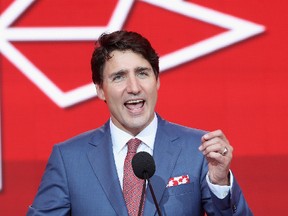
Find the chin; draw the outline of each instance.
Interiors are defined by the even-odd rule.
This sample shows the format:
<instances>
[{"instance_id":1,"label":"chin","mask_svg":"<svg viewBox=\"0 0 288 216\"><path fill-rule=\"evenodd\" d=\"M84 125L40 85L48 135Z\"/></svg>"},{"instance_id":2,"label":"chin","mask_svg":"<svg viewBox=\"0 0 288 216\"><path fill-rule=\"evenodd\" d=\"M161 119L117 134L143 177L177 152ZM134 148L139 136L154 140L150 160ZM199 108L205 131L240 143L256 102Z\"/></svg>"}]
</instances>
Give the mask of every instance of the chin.
<instances>
[{"instance_id":1,"label":"chin","mask_svg":"<svg viewBox=\"0 0 288 216\"><path fill-rule=\"evenodd\" d=\"M138 118L137 117L132 119L131 119L128 124L131 129L133 129L140 130L140 131L146 127L150 122L149 123L149 118L142 117Z\"/></svg>"}]
</instances>

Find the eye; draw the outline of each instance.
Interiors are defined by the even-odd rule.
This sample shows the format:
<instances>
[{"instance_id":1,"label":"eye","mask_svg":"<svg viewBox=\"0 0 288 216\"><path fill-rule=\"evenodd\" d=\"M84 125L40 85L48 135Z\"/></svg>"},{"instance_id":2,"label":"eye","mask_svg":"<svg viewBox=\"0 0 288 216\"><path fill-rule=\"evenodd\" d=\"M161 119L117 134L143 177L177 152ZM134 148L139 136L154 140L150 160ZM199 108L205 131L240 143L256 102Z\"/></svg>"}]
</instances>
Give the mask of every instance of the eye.
<instances>
[{"instance_id":1,"label":"eye","mask_svg":"<svg viewBox=\"0 0 288 216\"><path fill-rule=\"evenodd\" d=\"M122 76L121 75L117 75L113 77L112 81L114 81L121 80Z\"/></svg>"},{"instance_id":2,"label":"eye","mask_svg":"<svg viewBox=\"0 0 288 216\"><path fill-rule=\"evenodd\" d=\"M112 78L112 82L118 82L122 81L125 77L125 74L123 73L117 73L113 75Z\"/></svg>"},{"instance_id":3,"label":"eye","mask_svg":"<svg viewBox=\"0 0 288 216\"><path fill-rule=\"evenodd\" d=\"M149 76L149 74L147 70L143 70L139 71L137 75L139 76L137 77L144 78L145 78Z\"/></svg>"}]
</instances>

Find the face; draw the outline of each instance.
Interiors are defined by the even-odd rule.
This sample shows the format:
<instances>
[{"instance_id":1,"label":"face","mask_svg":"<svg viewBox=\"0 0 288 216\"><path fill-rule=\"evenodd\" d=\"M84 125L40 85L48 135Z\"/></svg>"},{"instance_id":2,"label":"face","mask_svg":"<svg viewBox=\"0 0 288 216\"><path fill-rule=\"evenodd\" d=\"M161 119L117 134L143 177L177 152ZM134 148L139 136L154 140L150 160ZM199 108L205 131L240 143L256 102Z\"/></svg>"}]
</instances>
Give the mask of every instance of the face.
<instances>
[{"instance_id":1,"label":"face","mask_svg":"<svg viewBox=\"0 0 288 216\"><path fill-rule=\"evenodd\" d=\"M114 51L110 54L113 57L106 61L103 73L103 85L101 86L96 85L97 93L99 98L106 101L107 104L110 111L112 122L118 127L134 136L138 134L142 130L154 119L154 111L157 99L158 91L160 85L159 78L157 79L149 62L140 55L129 50L125 51Z\"/></svg>"}]
</instances>

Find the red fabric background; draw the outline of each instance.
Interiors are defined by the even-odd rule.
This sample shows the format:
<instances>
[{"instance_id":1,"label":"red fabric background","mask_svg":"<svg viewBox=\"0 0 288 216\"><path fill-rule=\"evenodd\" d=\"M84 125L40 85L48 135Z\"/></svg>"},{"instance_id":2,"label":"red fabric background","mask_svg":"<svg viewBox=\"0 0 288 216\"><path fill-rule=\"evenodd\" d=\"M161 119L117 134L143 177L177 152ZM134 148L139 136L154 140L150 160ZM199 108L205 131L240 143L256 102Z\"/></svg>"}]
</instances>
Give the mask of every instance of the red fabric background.
<instances>
[{"instance_id":1,"label":"red fabric background","mask_svg":"<svg viewBox=\"0 0 288 216\"><path fill-rule=\"evenodd\" d=\"M187 126L210 130L221 128L226 134L235 149L232 168L255 215L281 215L285 208L285 201L288 190L286 180L288 176L286 170L288 150L286 139L286 131L288 124L288 66L286 58L288 54L286 1L250 0L220 0L196 0L191 2L265 26L266 30L261 34L197 59L178 66L162 73L160 77L161 84L157 108L157 112L164 118ZM1 55L0 75L1 86L2 173L3 187L0 193L0 215L24 215L35 194L53 145L77 134L100 126L108 119L109 115L106 105L96 97L67 108L61 108L54 103L16 68L5 56ZM161 56L225 31L226 30L207 23L170 12L141 1L135 1L123 28L139 32L148 38ZM94 41L23 42L19 41L11 43L52 80L64 92L85 84L91 83L90 58L94 45ZM82 1L70 0L60 1L43 0L36 1L11 27L88 26L106 25L117 1L102 1L88 0ZM1 14L13 1L1 0Z\"/></svg>"}]
</instances>

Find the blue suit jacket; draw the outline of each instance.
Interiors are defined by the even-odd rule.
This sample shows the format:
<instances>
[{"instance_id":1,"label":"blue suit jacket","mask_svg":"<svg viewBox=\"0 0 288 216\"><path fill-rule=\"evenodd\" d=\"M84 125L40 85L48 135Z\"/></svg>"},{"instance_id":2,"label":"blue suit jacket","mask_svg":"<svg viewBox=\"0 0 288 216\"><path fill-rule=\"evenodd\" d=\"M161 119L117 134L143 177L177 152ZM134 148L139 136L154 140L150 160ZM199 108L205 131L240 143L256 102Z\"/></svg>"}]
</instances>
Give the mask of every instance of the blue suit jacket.
<instances>
[{"instance_id":1,"label":"blue suit jacket","mask_svg":"<svg viewBox=\"0 0 288 216\"><path fill-rule=\"evenodd\" d=\"M37 194L33 203L29 208L27 215L32 216L52 215L55 216L69 215L76 216L108 216L119 215L124 216L128 215L125 203L116 170L112 148L112 144L109 125L108 122L100 128L87 132L55 146L50 157ZM155 194L160 206L163 215L179 216L188 215L196 216L201 215L205 212L209 215L252 215L235 178L232 189L232 193L222 200L213 195L210 191L205 178L207 171L207 162L198 148L200 144L203 131L193 129L170 123L158 117L158 126L153 155L156 166L156 171L154 175L151 179ZM153 200L149 189L147 189L144 210L144 216L157 215ZM188 174L190 178L190 183L167 188L166 186L170 177L175 177Z\"/></svg>"}]
</instances>

